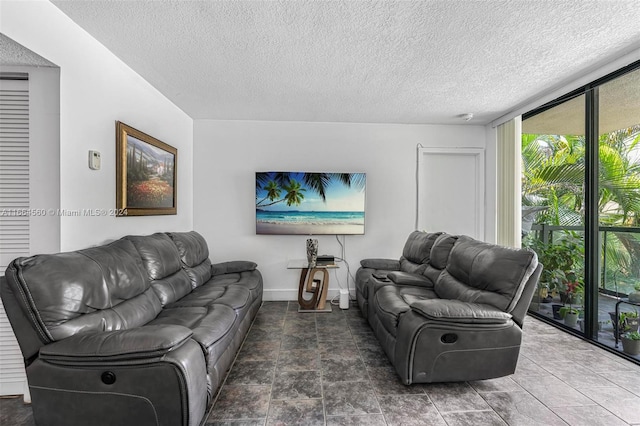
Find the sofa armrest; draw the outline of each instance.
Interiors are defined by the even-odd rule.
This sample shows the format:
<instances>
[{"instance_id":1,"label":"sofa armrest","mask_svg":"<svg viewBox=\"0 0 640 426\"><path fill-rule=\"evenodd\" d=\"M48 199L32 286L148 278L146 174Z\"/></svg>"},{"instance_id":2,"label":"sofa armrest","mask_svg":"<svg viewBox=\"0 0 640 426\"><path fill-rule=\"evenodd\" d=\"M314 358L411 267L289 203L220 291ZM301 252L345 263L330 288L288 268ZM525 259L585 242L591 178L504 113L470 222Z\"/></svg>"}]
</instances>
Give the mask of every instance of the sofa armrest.
<instances>
[{"instance_id":1,"label":"sofa armrest","mask_svg":"<svg viewBox=\"0 0 640 426\"><path fill-rule=\"evenodd\" d=\"M227 261L229 262L224 262L212 264L211 269L212 276L232 273L236 273L255 270L257 268L257 264L253 262L249 261Z\"/></svg>"},{"instance_id":2,"label":"sofa armrest","mask_svg":"<svg viewBox=\"0 0 640 426\"><path fill-rule=\"evenodd\" d=\"M429 278L423 275L415 274L407 272L398 271L394 271L387 274L387 278L397 285L415 286L418 287L433 288L434 284Z\"/></svg>"},{"instance_id":3,"label":"sofa armrest","mask_svg":"<svg viewBox=\"0 0 640 426\"><path fill-rule=\"evenodd\" d=\"M400 264L399 260L386 259L374 258L369 259L363 259L360 263L363 268L377 269L381 270L394 271L400 271Z\"/></svg>"},{"instance_id":4,"label":"sofa armrest","mask_svg":"<svg viewBox=\"0 0 640 426\"><path fill-rule=\"evenodd\" d=\"M412 310L430 320L469 324L507 324L511 319L512 315L490 305L464 302L458 300L436 299L429 299L416 302L410 305Z\"/></svg>"},{"instance_id":5,"label":"sofa armrest","mask_svg":"<svg viewBox=\"0 0 640 426\"><path fill-rule=\"evenodd\" d=\"M204 354L199 344L191 338L191 331L185 327L174 325L150 325L132 329L75 335L43 347L38 358L29 366L29 384L34 401L39 401L34 406L34 417L46 419L64 419L64 424L75 425L97 423L113 425L168 425L189 426L202 424L207 410L208 394L207 371Z\"/></svg>"},{"instance_id":6,"label":"sofa armrest","mask_svg":"<svg viewBox=\"0 0 640 426\"><path fill-rule=\"evenodd\" d=\"M40 352L40 358L49 361L72 361L76 363L88 362L136 360L159 357L179 347L189 340L192 334L191 330L185 327L177 325L150 325L137 328L89 334L78 334L53 343L42 348Z\"/></svg>"}]
</instances>

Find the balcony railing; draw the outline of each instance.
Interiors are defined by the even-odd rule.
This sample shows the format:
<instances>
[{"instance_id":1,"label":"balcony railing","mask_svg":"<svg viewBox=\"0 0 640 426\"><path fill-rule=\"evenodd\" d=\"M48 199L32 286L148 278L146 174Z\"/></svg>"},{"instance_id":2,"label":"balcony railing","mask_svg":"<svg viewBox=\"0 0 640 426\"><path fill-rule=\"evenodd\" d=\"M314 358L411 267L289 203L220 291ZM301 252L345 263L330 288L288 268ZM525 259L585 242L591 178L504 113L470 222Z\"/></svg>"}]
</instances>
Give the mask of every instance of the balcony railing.
<instances>
[{"instance_id":1,"label":"balcony railing","mask_svg":"<svg viewBox=\"0 0 640 426\"><path fill-rule=\"evenodd\" d=\"M640 282L640 227L617 227L599 226L600 238L600 279L598 285L600 293L620 297L626 297L636 283ZM558 226L543 224L533 224L531 230L534 236L545 244L554 244L554 233L572 231L579 233L584 232L584 227L578 226ZM618 237L622 234L637 234L638 250L629 250L622 245ZM611 260L611 252L615 253L617 249L612 246L617 241L619 246L617 251L625 251ZM620 264L620 259L625 259L624 264Z\"/></svg>"}]
</instances>

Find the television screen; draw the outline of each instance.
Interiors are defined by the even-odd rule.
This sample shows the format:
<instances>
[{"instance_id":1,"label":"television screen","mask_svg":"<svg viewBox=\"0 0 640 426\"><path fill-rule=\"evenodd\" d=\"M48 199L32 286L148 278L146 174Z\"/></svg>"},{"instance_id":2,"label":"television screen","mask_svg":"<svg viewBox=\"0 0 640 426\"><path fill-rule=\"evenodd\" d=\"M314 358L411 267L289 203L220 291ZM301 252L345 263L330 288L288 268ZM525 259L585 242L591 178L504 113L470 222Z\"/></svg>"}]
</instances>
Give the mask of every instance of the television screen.
<instances>
[{"instance_id":1,"label":"television screen","mask_svg":"<svg viewBox=\"0 0 640 426\"><path fill-rule=\"evenodd\" d=\"M256 234L298 234L302 235L325 234L345 235L350 234L364 234L365 218L365 197L366 173L323 173L301 172L256 172Z\"/></svg>"}]
</instances>

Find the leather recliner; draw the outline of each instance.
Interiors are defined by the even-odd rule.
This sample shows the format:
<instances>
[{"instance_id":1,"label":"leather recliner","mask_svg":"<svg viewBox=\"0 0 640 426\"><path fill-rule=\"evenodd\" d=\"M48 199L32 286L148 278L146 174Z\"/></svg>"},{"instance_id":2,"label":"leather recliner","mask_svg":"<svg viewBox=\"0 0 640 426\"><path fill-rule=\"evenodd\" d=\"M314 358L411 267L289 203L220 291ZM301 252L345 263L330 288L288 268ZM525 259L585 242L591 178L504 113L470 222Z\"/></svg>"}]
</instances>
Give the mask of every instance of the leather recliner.
<instances>
[{"instance_id":1,"label":"leather recliner","mask_svg":"<svg viewBox=\"0 0 640 426\"><path fill-rule=\"evenodd\" d=\"M413 241L422 241L421 249L429 252L411 258L424 260L417 273L404 271L371 272L366 282L360 284L369 299L359 306L367 306L367 316L376 336L404 384L477 380L494 378L512 374L516 368L521 342L523 322L542 268L534 251L523 249L513 249L478 241L466 236L457 237L442 233L414 233L408 238ZM363 269L372 262L362 261ZM359 277L365 276L365 272L360 272Z\"/></svg>"}]
</instances>

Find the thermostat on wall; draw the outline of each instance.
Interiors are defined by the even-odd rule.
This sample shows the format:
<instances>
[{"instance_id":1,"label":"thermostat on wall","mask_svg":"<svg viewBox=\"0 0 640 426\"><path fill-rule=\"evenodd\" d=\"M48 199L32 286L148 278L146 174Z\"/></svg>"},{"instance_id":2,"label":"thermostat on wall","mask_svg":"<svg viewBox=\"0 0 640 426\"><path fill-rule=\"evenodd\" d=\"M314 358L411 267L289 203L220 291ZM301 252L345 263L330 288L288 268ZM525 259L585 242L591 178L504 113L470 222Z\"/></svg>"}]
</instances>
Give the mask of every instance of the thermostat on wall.
<instances>
[{"instance_id":1,"label":"thermostat on wall","mask_svg":"<svg viewBox=\"0 0 640 426\"><path fill-rule=\"evenodd\" d=\"M100 152L92 150L89 150L89 165L90 169L95 170L99 170L101 166L101 161Z\"/></svg>"}]
</instances>

